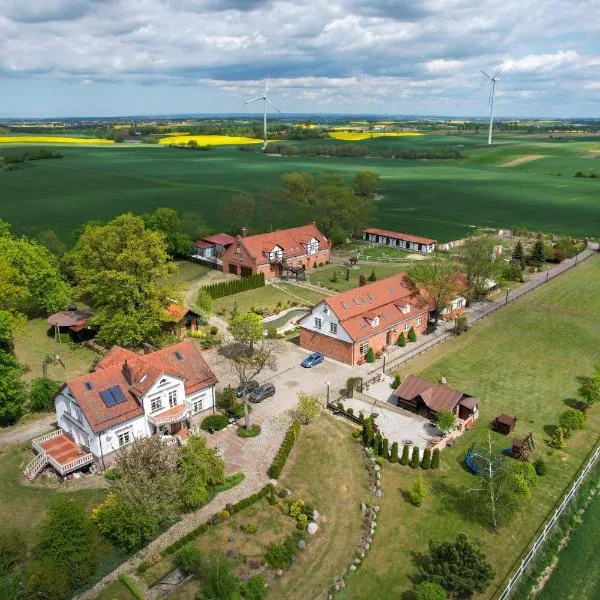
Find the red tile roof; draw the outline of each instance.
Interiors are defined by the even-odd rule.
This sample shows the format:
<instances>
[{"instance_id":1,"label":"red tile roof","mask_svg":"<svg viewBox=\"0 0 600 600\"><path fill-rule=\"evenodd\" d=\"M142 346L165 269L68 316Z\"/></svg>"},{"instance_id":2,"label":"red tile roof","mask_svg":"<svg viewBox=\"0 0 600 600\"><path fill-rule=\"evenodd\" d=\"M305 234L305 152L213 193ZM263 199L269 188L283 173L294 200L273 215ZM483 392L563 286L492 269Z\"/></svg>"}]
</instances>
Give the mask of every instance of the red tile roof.
<instances>
[{"instance_id":1,"label":"red tile roof","mask_svg":"<svg viewBox=\"0 0 600 600\"><path fill-rule=\"evenodd\" d=\"M201 240L193 243L193 247L204 249L213 247L215 244L205 241Z\"/></svg>"},{"instance_id":2,"label":"red tile roof","mask_svg":"<svg viewBox=\"0 0 600 600\"><path fill-rule=\"evenodd\" d=\"M223 233L219 233L203 238L204 241L208 242L213 245L222 245L224 246L229 245L235 242L236 238L230 235Z\"/></svg>"},{"instance_id":3,"label":"red tile roof","mask_svg":"<svg viewBox=\"0 0 600 600\"><path fill-rule=\"evenodd\" d=\"M257 265L269 264L269 257L264 255L271 252L276 245L283 249L284 258L291 258L306 255L308 242L309 243L313 237L319 241L319 250L327 249L331 247L330 241L321 233L314 222L304 226L279 230L267 233L238 238L248 251L256 260Z\"/></svg>"},{"instance_id":4,"label":"red tile roof","mask_svg":"<svg viewBox=\"0 0 600 600\"><path fill-rule=\"evenodd\" d=\"M395 391L394 395L400 399L411 401L420 396L427 407L436 412L443 410L451 411L463 400L467 408L473 408L478 405L478 401L469 395L444 385L433 383L410 374Z\"/></svg>"},{"instance_id":5,"label":"red tile roof","mask_svg":"<svg viewBox=\"0 0 600 600\"><path fill-rule=\"evenodd\" d=\"M400 274L323 299L339 319L341 325L354 341L368 337L381 330L389 328L405 320L419 315L428 313L430 306L426 299L420 294L412 290L404 273ZM379 317L379 325L373 327L370 322L375 317ZM401 309L409 305L409 312L403 313Z\"/></svg>"},{"instance_id":6,"label":"red tile roof","mask_svg":"<svg viewBox=\"0 0 600 600\"><path fill-rule=\"evenodd\" d=\"M174 302L164 309L166 317L171 321L176 323L182 320L188 313L197 314L186 306Z\"/></svg>"},{"instance_id":7,"label":"red tile roof","mask_svg":"<svg viewBox=\"0 0 600 600\"><path fill-rule=\"evenodd\" d=\"M76 328L77 326L80 329L84 327L87 320L95 315L94 311L87 309L78 309L76 310L71 310L63 311L50 315L47 320L48 324L52 326Z\"/></svg>"},{"instance_id":8,"label":"red tile roof","mask_svg":"<svg viewBox=\"0 0 600 600\"><path fill-rule=\"evenodd\" d=\"M185 341L142 356L118 346L113 347L98 363L96 369L93 373L68 381L67 385L93 430L97 433L117 424L125 422L143 414L143 408L140 401L143 396L164 373L184 380L185 391L187 395L217 383L217 379L192 341ZM113 386L119 386L125 398L123 402L107 407L99 393ZM181 360L177 359L176 352L181 356Z\"/></svg>"},{"instance_id":9,"label":"red tile roof","mask_svg":"<svg viewBox=\"0 0 600 600\"><path fill-rule=\"evenodd\" d=\"M429 238L404 233L400 233L392 231L375 228L368 228L364 230L364 233L379 235L407 241L417 243L428 245L432 244L436 242L436 240Z\"/></svg>"}]
</instances>

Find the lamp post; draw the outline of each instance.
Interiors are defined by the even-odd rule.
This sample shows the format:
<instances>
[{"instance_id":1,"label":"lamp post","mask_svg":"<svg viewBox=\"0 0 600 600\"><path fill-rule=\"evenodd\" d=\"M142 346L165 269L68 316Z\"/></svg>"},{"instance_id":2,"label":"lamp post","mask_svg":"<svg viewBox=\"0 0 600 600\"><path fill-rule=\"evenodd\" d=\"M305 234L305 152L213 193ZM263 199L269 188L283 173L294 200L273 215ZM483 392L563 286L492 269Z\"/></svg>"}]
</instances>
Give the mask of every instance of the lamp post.
<instances>
[{"instance_id":1,"label":"lamp post","mask_svg":"<svg viewBox=\"0 0 600 600\"><path fill-rule=\"evenodd\" d=\"M509 295L510 287L507 287L506 291L505 306L508 304L508 299Z\"/></svg>"},{"instance_id":2,"label":"lamp post","mask_svg":"<svg viewBox=\"0 0 600 600\"><path fill-rule=\"evenodd\" d=\"M326 397L326 406L329 407L330 401L330 382L328 381L326 381L327 390Z\"/></svg>"},{"instance_id":3,"label":"lamp post","mask_svg":"<svg viewBox=\"0 0 600 600\"><path fill-rule=\"evenodd\" d=\"M383 360L382 373L385 374L385 370L386 362L387 353L385 352L383 352Z\"/></svg>"},{"instance_id":4,"label":"lamp post","mask_svg":"<svg viewBox=\"0 0 600 600\"><path fill-rule=\"evenodd\" d=\"M546 283L548 282L550 267L550 266L547 267L546 278Z\"/></svg>"}]
</instances>

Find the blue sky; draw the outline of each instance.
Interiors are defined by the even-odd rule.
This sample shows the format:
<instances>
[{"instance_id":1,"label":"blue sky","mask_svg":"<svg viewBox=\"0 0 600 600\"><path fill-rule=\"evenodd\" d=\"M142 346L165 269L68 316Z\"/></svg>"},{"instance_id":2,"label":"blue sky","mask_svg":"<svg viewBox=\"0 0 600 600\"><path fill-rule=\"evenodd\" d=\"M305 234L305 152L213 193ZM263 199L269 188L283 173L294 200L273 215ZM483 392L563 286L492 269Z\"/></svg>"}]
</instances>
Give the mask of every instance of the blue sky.
<instances>
[{"instance_id":1,"label":"blue sky","mask_svg":"<svg viewBox=\"0 0 600 600\"><path fill-rule=\"evenodd\" d=\"M0 0L0 117L21 117L237 112L254 112L243 105L243 98L260 94L266 73L272 76L272 100L284 112L486 115L488 111L488 87L479 70L501 71L497 95L497 114L507 116L600 116L600 0L338 0L318 1L240 0Z\"/></svg>"}]
</instances>

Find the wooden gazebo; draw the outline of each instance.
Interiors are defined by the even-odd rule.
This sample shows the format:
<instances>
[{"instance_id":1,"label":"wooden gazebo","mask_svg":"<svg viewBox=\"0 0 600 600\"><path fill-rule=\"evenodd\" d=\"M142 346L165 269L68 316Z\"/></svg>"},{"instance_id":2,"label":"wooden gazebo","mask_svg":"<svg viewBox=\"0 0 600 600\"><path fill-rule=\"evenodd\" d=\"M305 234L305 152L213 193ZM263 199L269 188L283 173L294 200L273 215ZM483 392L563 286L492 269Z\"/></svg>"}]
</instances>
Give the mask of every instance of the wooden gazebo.
<instances>
[{"instance_id":1,"label":"wooden gazebo","mask_svg":"<svg viewBox=\"0 0 600 600\"><path fill-rule=\"evenodd\" d=\"M492 423L492 427L495 431L504 435L508 435L514 430L517 420L516 416L512 416L502 413L494 419Z\"/></svg>"},{"instance_id":2,"label":"wooden gazebo","mask_svg":"<svg viewBox=\"0 0 600 600\"><path fill-rule=\"evenodd\" d=\"M74 305L70 305L68 310L56 313L49 316L47 320L52 329L52 334L58 342L61 334L68 334L73 342L79 342L91 339L95 335L97 328L88 324L88 320L95 315L94 311L87 309L79 309Z\"/></svg>"}]
</instances>

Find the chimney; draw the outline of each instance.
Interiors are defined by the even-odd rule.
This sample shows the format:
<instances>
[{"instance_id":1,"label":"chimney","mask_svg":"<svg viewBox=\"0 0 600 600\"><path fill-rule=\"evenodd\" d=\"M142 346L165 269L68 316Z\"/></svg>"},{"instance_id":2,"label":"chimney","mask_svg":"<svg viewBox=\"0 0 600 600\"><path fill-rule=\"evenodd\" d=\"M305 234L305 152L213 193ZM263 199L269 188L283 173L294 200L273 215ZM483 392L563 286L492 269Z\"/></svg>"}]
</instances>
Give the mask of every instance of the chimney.
<instances>
[{"instance_id":1,"label":"chimney","mask_svg":"<svg viewBox=\"0 0 600 600\"><path fill-rule=\"evenodd\" d=\"M241 236L242 238L246 238L248 233L248 231L247 227L243 227L241 230Z\"/></svg>"},{"instance_id":2,"label":"chimney","mask_svg":"<svg viewBox=\"0 0 600 600\"><path fill-rule=\"evenodd\" d=\"M125 378L129 386L133 385L133 373L129 365L128 364L127 360L125 360L122 371Z\"/></svg>"}]
</instances>

